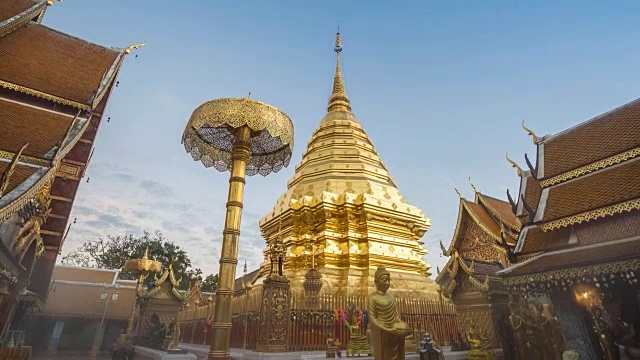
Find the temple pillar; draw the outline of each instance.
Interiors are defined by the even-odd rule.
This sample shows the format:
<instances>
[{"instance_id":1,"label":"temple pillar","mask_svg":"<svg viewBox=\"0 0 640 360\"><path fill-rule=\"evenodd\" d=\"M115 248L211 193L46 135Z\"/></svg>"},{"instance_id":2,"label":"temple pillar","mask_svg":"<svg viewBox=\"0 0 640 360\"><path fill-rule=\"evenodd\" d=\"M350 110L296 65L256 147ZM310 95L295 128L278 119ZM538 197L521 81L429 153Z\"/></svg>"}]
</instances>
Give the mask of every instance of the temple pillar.
<instances>
[{"instance_id":1,"label":"temple pillar","mask_svg":"<svg viewBox=\"0 0 640 360\"><path fill-rule=\"evenodd\" d=\"M264 352L283 352L287 350L287 344L290 313L290 282L285 276L270 276L264 281L262 293L259 329L257 351Z\"/></svg>"},{"instance_id":2,"label":"temple pillar","mask_svg":"<svg viewBox=\"0 0 640 360\"><path fill-rule=\"evenodd\" d=\"M48 354L49 353L56 354L57 352L58 347L60 339L65 323L64 321L56 321L47 349Z\"/></svg>"}]
</instances>

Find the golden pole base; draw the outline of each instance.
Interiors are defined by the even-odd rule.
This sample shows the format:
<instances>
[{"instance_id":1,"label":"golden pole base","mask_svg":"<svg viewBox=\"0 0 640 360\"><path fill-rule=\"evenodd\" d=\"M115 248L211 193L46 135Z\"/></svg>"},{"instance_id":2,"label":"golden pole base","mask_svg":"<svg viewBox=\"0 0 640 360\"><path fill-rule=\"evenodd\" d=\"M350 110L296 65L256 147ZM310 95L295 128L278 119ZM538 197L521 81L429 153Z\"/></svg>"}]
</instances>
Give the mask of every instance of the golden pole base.
<instances>
[{"instance_id":1,"label":"golden pole base","mask_svg":"<svg viewBox=\"0 0 640 360\"><path fill-rule=\"evenodd\" d=\"M250 136L250 129L246 125L237 129L232 150L232 164L225 222L223 234L218 285L216 293L216 303L212 325L211 335L212 339L208 359L231 359L229 350L232 320L232 298L236 270L244 188L245 182L246 166L250 156L249 140Z\"/></svg>"}]
</instances>

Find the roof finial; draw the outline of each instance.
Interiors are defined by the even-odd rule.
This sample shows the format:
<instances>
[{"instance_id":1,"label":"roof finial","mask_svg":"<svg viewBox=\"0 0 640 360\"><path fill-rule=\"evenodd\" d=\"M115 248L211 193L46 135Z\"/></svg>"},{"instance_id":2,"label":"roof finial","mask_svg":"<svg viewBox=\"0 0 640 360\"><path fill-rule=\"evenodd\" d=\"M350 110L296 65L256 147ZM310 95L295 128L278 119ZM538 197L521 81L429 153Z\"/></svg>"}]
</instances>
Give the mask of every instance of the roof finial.
<instances>
[{"instance_id":1,"label":"roof finial","mask_svg":"<svg viewBox=\"0 0 640 360\"><path fill-rule=\"evenodd\" d=\"M469 181L471 185L472 188L474 189L475 193L478 193L478 191L474 184L472 183L471 178L472 177L469 177Z\"/></svg>"},{"instance_id":2,"label":"roof finial","mask_svg":"<svg viewBox=\"0 0 640 360\"><path fill-rule=\"evenodd\" d=\"M463 197L459 190L455 187L454 188L454 189L461 199L463 198Z\"/></svg>"},{"instance_id":3,"label":"roof finial","mask_svg":"<svg viewBox=\"0 0 640 360\"><path fill-rule=\"evenodd\" d=\"M124 53L126 54L130 54L133 49L137 49L136 50L145 45L145 42L143 42L143 43L130 46L126 48L125 47Z\"/></svg>"},{"instance_id":4,"label":"roof finial","mask_svg":"<svg viewBox=\"0 0 640 360\"><path fill-rule=\"evenodd\" d=\"M145 250L145 252L143 258L144 259L148 259L148 249L149 251L148 245Z\"/></svg>"},{"instance_id":5,"label":"roof finial","mask_svg":"<svg viewBox=\"0 0 640 360\"><path fill-rule=\"evenodd\" d=\"M250 100L251 98L251 92L249 92L248 95L247 99Z\"/></svg>"},{"instance_id":6,"label":"roof finial","mask_svg":"<svg viewBox=\"0 0 640 360\"><path fill-rule=\"evenodd\" d=\"M331 96L330 97L328 107L328 112L334 111L351 111L350 101L344 87L344 82L341 71L340 64L340 54L342 50L342 46L339 29L339 26L336 35L336 39L334 49L336 53L336 68Z\"/></svg>"},{"instance_id":7,"label":"roof finial","mask_svg":"<svg viewBox=\"0 0 640 360\"><path fill-rule=\"evenodd\" d=\"M508 151L506 154L506 159L512 166L513 167L517 169L517 175L520 177L522 177L522 170L518 164L517 164L512 160L508 157Z\"/></svg>"},{"instance_id":8,"label":"roof finial","mask_svg":"<svg viewBox=\"0 0 640 360\"><path fill-rule=\"evenodd\" d=\"M525 131L531 136L532 136L533 144L536 145L538 141L538 138L534 132L525 126L525 123L523 118L522 122L522 126Z\"/></svg>"}]
</instances>

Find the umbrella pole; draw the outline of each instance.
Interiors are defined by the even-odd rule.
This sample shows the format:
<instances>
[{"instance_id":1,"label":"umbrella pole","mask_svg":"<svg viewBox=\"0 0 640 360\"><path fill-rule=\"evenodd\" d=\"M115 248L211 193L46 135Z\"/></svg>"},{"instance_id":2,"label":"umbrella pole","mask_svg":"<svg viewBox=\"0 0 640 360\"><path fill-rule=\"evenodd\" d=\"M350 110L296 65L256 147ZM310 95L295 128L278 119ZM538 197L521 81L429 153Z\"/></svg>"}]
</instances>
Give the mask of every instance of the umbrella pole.
<instances>
[{"instance_id":1,"label":"umbrella pole","mask_svg":"<svg viewBox=\"0 0 640 360\"><path fill-rule=\"evenodd\" d=\"M211 333L212 339L208 359L231 359L229 350L232 321L232 300L238 253L238 243L239 239L246 168L250 155L249 141L250 137L250 128L245 125L237 129L232 150L232 164L228 197L221 253L218 286L216 293L215 308Z\"/></svg>"}]
</instances>

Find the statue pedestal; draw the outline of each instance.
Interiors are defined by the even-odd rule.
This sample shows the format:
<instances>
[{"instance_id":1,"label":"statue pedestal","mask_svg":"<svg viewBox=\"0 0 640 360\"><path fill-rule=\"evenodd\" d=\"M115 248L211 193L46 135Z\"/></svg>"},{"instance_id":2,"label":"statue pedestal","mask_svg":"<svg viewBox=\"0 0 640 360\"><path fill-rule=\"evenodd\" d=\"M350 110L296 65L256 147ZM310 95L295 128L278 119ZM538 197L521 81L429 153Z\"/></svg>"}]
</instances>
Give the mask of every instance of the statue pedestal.
<instances>
[{"instance_id":1,"label":"statue pedestal","mask_svg":"<svg viewBox=\"0 0 640 360\"><path fill-rule=\"evenodd\" d=\"M185 352L179 353L171 353L160 350L152 349L144 347L139 346L135 346L134 355L134 360L197 360L197 356L185 350L179 350Z\"/></svg>"},{"instance_id":2,"label":"statue pedestal","mask_svg":"<svg viewBox=\"0 0 640 360\"><path fill-rule=\"evenodd\" d=\"M263 286L261 305L257 349L258 352L285 352L286 350L289 325L290 311L290 282L285 276L270 275L265 280Z\"/></svg>"}]
</instances>

